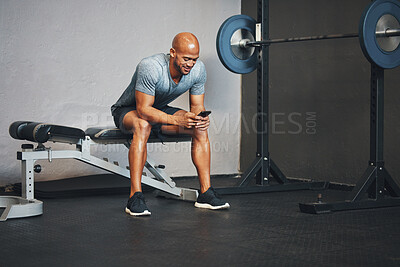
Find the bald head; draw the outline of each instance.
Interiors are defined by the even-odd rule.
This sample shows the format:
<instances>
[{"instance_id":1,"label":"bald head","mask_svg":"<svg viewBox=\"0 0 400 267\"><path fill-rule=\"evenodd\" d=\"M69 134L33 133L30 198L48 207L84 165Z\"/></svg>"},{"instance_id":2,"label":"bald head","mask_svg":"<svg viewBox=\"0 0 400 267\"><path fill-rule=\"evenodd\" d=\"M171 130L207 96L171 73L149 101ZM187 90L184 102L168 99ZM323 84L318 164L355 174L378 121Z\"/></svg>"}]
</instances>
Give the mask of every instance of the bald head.
<instances>
[{"instance_id":1,"label":"bald head","mask_svg":"<svg viewBox=\"0 0 400 267\"><path fill-rule=\"evenodd\" d=\"M195 35L191 33L187 32L184 32L177 34L174 38L172 42L172 48L176 50L178 52L188 51L192 52L199 53L199 43Z\"/></svg>"},{"instance_id":2,"label":"bald head","mask_svg":"<svg viewBox=\"0 0 400 267\"><path fill-rule=\"evenodd\" d=\"M189 74L190 70L194 67L199 57L199 43L196 37L191 33L187 32L183 32L178 34L174 37L170 51L170 73L175 82L179 81L181 76Z\"/></svg>"}]
</instances>

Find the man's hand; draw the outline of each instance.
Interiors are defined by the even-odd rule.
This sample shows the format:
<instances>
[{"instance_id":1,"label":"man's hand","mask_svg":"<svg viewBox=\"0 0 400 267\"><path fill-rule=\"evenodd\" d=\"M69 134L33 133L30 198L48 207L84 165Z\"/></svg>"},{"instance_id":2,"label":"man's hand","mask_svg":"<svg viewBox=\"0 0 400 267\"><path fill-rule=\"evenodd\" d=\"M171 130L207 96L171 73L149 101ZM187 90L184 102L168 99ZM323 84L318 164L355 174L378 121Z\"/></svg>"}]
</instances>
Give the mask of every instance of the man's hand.
<instances>
[{"instance_id":1,"label":"man's hand","mask_svg":"<svg viewBox=\"0 0 400 267\"><path fill-rule=\"evenodd\" d=\"M194 113L190 112L186 112L186 113L178 115L174 115L174 120L175 118L176 125L187 128L191 129L193 128L201 130L207 130L209 126L209 117L204 117L198 116Z\"/></svg>"},{"instance_id":2,"label":"man's hand","mask_svg":"<svg viewBox=\"0 0 400 267\"><path fill-rule=\"evenodd\" d=\"M196 118L199 116L196 116L196 114L189 112L185 112L187 113L177 115L173 115L176 125L187 128L193 128L196 124Z\"/></svg>"},{"instance_id":3,"label":"man's hand","mask_svg":"<svg viewBox=\"0 0 400 267\"><path fill-rule=\"evenodd\" d=\"M207 115L206 117L196 116L195 119L195 128L199 130L204 131L208 129L210 123L209 118Z\"/></svg>"}]
</instances>

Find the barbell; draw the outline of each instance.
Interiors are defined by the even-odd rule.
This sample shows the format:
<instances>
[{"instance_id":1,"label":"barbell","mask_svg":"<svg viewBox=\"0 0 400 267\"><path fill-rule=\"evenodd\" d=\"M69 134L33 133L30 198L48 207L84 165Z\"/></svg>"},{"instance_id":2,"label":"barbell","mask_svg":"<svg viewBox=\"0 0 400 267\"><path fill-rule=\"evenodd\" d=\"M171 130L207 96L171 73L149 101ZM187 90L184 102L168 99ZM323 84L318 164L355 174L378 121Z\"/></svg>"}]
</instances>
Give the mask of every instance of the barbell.
<instances>
[{"instance_id":1,"label":"barbell","mask_svg":"<svg viewBox=\"0 0 400 267\"><path fill-rule=\"evenodd\" d=\"M270 45L280 43L296 42L318 40L350 38L358 37L361 48L364 54L369 61L385 69L394 68L400 65L400 3L395 0L377 0L368 5L361 16L358 33L338 34L298 37L281 39L255 40L256 26L256 21L252 18L246 15L237 15L230 17L223 22L218 32L216 41L217 53L223 65L229 70L235 73L242 74L250 73L256 69L258 64L258 53L256 53L256 49L265 45Z\"/></svg>"}]
</instances>

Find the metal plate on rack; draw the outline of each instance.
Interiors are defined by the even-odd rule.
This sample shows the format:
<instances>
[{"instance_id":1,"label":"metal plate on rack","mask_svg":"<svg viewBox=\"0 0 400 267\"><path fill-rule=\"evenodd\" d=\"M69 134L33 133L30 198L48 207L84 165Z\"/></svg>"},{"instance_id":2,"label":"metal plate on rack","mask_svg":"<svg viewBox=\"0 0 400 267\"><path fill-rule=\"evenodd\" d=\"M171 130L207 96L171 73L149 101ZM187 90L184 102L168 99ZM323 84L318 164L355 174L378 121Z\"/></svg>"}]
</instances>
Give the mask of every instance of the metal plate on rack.
<instances>
[{"instance_id":1,"label":"metal plate on rack","mask_svg":"<svg viewBox=\"0 0 400 267\"><path fill-rule=\"evenodd\" d=\"M400 24L398 20L393 16L389 14L385 14L387 15L384 15L378 20L376 28L377 38L377 42L380 48L385 51L387 52L391 52L397 49L400 43L400 36L392 36L391 38L380 36L379 33L386 33L388 29L400 29Z\"/></svg>"}]
</instances>

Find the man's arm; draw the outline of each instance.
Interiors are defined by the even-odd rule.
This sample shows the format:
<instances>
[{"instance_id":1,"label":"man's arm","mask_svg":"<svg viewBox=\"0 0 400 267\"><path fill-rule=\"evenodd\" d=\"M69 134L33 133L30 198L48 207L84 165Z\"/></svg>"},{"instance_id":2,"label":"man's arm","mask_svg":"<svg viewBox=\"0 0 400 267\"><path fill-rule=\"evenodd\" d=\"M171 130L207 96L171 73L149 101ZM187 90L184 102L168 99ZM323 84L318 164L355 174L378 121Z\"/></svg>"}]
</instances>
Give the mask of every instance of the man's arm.
<instances>
[{"instance_id":1,"label":"man's arm","mask_svg":"<svg viewBox=\"0 0 400 267\"><path fill-rule=\"evenodd\" d=\"M155 123L166 124L177 125L182 127L191 128L196 125L196 118L200 118L195 113L189 112L183 115L170 115L163 112L157 109L152 106L154 103L155 97L144 93L139 91L135 91L136 104L137 112L139 117L147 121Z\"/></svg>"},{"instance_id":2,"label":"man's arm","mask_svg":"<svg viewBox=\"0 0 400 267\"><path fill-rule=\"evenodd\" d=\"M190 99L189 97L190 105L190 111L196 115L202 111L206 110L205 109L204 104L204 94L198 95L194 95L190 94Z\"/></svg>"},{"instance_id":3,"label":"man's arm","mask_svg":"<svg viewBox=\"0 0 400 267\"><path fill-rule=\"evenodd\" d=\"M190 111L196 115L205 110L204 103L204 94L198 95L194 95L190 94ZM195 119L195 128L197 128L201 130L207 130L209 126L209 117L204 117L196 116Z\"/></svg>"}]
</instances>

